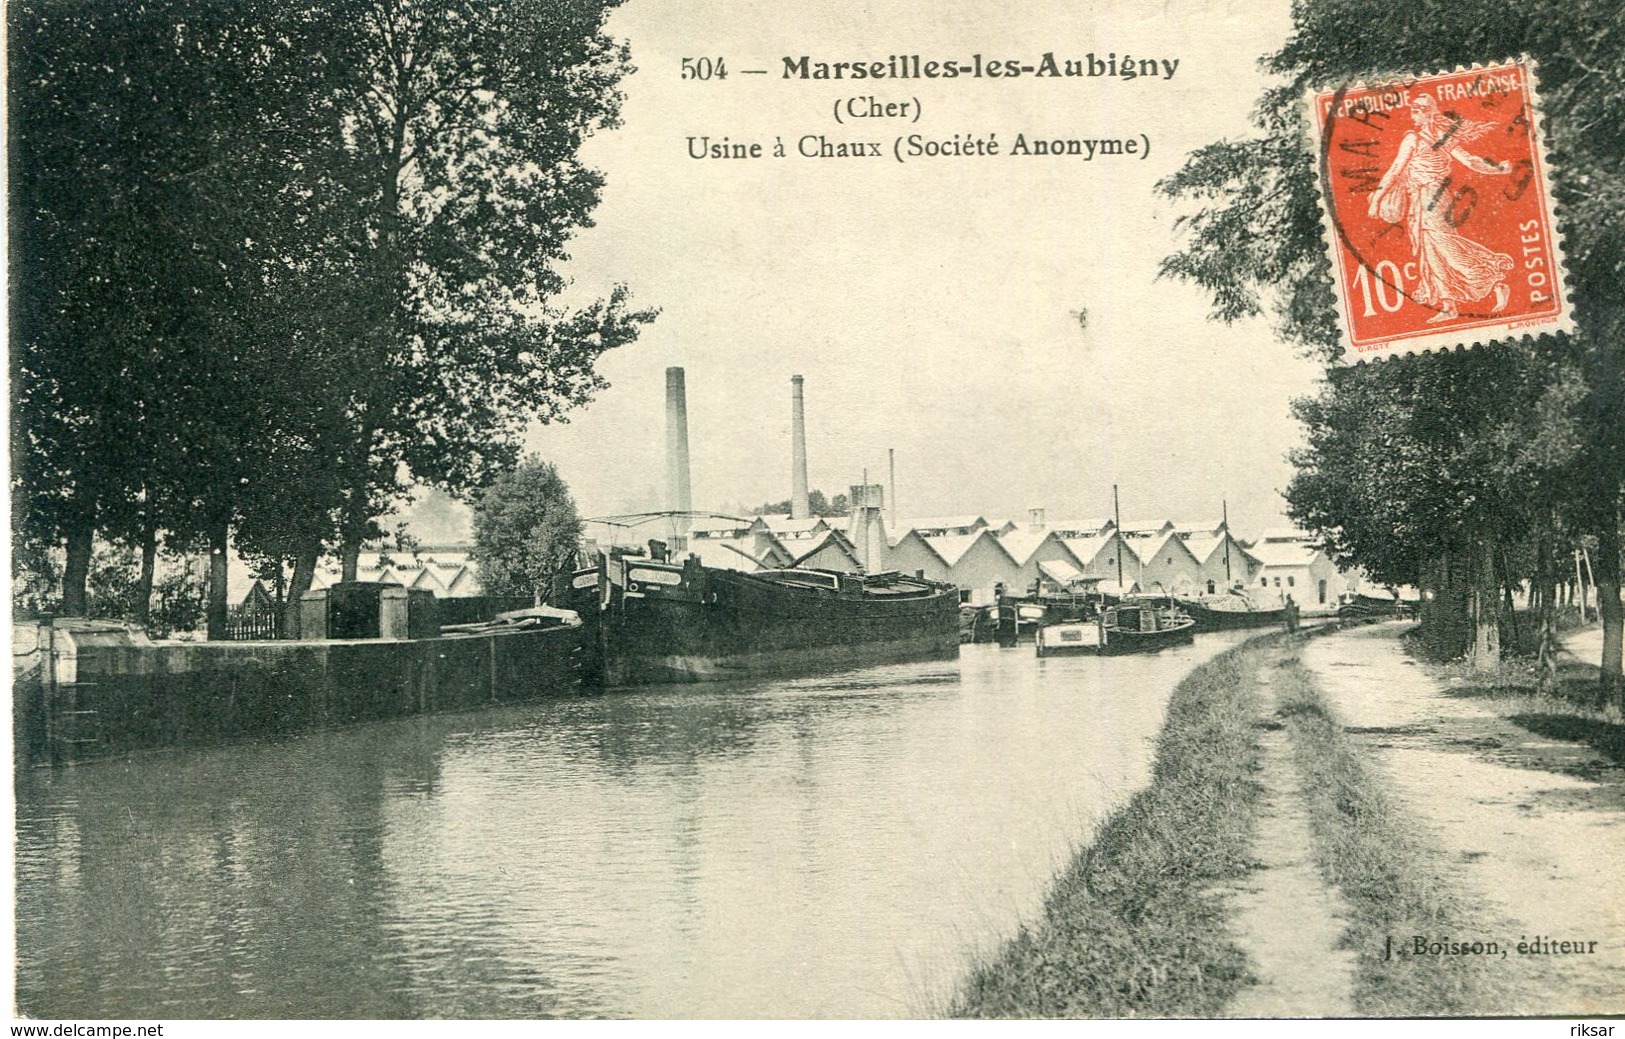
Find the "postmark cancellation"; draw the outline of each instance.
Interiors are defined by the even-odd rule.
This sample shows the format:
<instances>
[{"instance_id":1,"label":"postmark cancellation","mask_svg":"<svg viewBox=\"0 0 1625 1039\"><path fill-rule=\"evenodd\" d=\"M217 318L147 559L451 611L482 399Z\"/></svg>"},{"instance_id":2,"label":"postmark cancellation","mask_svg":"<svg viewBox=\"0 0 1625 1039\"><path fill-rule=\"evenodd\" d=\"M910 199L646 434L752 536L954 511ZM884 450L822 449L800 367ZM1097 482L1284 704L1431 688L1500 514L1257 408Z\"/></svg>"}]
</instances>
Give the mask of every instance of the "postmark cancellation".
<instances>
[{"instance_id":1,"label":"postmark cancellation","mask_svg":"<svg viewBox=\"0 0 1625 1039\"><path fill-rule=\"evenodd\" d=\"M1533 61L1525 58L1495 64L1308 92L1309 120L1346 362L1572 330L1571 304L1566 294L1561 240L1555 218Z\"/></svg>"}]
</instances>

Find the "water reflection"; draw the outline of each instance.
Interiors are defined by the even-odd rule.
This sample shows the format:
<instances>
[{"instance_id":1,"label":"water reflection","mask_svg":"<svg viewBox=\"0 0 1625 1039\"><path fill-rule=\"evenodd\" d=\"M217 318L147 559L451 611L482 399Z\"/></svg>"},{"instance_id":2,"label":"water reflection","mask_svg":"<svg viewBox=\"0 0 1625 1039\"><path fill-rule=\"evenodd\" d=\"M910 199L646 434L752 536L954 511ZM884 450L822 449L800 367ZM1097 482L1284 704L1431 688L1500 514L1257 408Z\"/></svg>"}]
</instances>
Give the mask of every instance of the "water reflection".
<instances>
[{"instance_id":1,"label":"water reflection","mask_svg":"<svg viewBox=\"0 0 1625 1039\"><path fill-rule=\"evenodd\" d=\"M939 1008L968 961L1037 909L1051 874L1098 817L1143 782L1167 693L1183 671L1238 638L1232 635L1146 658L1036 660L1030 651L969 647L959 661L880 667L831 678L647 690L360 727L282 740L18 774L18 1005L29 1015L49 1017L761 1017L921 1016Z\"/></svg>"}]
</instances>

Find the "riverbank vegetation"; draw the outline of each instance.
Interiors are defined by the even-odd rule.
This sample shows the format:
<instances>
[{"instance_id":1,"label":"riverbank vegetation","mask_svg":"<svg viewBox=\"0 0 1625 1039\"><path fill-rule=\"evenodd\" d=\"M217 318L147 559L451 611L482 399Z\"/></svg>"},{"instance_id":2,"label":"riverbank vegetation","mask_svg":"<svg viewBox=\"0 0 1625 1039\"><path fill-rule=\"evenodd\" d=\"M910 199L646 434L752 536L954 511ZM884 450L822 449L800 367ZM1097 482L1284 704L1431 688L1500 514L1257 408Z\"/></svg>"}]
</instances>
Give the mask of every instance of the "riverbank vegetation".
<instances>
[{"instance_id":1,"label":"riverbank vegetation","mask_svg":"<svg viewBox=\"0 0 1625 1039\"><path fill-rule=\"evenodd\" d=\"M570 309L559 303L570 236L589 223L603 180L577 157L585 137L616 124L630 53L603 30L615 2L340 0L161 0L133 5L20 0L7 5L12 289L11 351L13 567L56 568L63 613L84 615L96 544L121 546L140 557L136 612L144 620L159 549L206 550L210 558L208 624L212 638L225 626L228 545L258 564L288 604L309 586L319 556L335 549L351 581L362 542L415 484L465 493L513 467L528 423L555 419L604 386L594 367L604 352L632 341L653 314L632 309L624 286Z\"/></svg>"},{"instance_id":2,"label":"riverbank vegetation","mask_svg":"<svg viewBox=\"0 0 1625 1039\"><path fill-rule=\"evenodd\" d=\"M1283 729L1308 813L1317 870L1349 905L1344 945L1356 950L1353 998L1356 1013L1374 1016L1457 1016L1488 1013L1505 1006L1505 970L1485 956L1388 956L1390 937L1484 934L1494 912L1466 896L1410 814L1386 791L1368 756L1332 714L1298 655L1304 635L1255 638L1192 672L1174 691L1157 747L1151 784L1110 817L1058 877L1041 915L975 970L949 1012L954 1016L988 1018L1214 1017L1251 981L1248 957L1235 938L1227 893L1254 868L1253 836L1259 801L1260 726ZM1583 740L1618 760L1621 726L1576 715L1518 716L1513 704L1510 720L1540 733L1539 724L1565 725L1560 738ZM1260 674L1267 668L1276 704L1269 714L1260 694Z\"/></svg>"},{"instance_id":3,"label":"riverbank vegetation","mask_svg":"<svg viewBox=\"0 0 1625 1039\"><path fill-rule=\"evenodd\" d=\"M1621 516L1625 463L1625 136L1594 133L1592 127L1625 122L1625 93L1609 74L1625 49L1625 27L1612 0L1531 0L1513 9L1492 0L1431 4L1418 19L1396 20L1382 0L1312 1L1294 5L1293 35L1263 65L1281 80L1259 100L1256 137L1204 146L1159 188L1198 207L1181 221L1188 241L1162 265L1164 274L1191 281L1210 293L1217 318L1228 321L1269 313L1285 340L1327 365L1320 392L1295 404L1308 435L1286 494L1292 518L1319 535L1341 565L1362 567L1377 584L1412 585L1423 591L1422 620L1437 644L1487 670L1495 667L1519 597L1535 610L1543 682L1555 681L1555 609L1570 577L1595 587L1605 635L1598 681L1603 696L1625 697L1622 685ZM1425 74L1522 54L1536 59L1576 331L1358 365L1340 359L1315 165L1306 141L1304 92L1390 75Z\"/></svg>"},{"instance_id":4,"label":"riverbank vegetation","mask_svg":"<svg viewBox=\"0 0 1625 1039\"><path fill-rule=\"evenodd\" d=\"M1426 644L1414 639L1408 649L1450 687L1449 696L1489 703L1497 715L1528 731L1543 737L1588 745L1616 765L1625 764L1625 707L1599 696L1598 666L1566 655L1558 658L1548 676L1541 667L1524 660L1508 660L1491 673L1457 662L1441 663L1429 653Z\"/></svg>"},{"instance_id":5,"label":"riverbank vegetation","mask_svg":"<svg viewBox=\"0 0 1625 1039\"><path fill-rule=\"evenodd\" d=\"M1258 788L1253 778L1259 752L1254 728L1260 663L1280 637L1265 637L1234 648L1190 673L1174 690L1157 744L1151 784L1110 816L1057 879L1040 919L1025 926L997 955L977 969L949 1013L964 1017L1207 1017L1215 1015L1247 979L1247 959L1229 937L1219 885L1245 877Z\"/></svg>"}]
</instances>

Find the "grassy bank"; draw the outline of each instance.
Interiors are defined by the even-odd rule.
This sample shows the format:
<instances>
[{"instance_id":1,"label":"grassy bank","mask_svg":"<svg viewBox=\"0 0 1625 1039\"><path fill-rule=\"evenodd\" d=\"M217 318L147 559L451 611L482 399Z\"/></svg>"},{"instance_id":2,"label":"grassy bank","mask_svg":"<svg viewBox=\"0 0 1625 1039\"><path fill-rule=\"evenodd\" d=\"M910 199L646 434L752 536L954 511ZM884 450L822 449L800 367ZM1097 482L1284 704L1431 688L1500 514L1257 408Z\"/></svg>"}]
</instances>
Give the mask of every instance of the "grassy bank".
<instances>
[{"instance_id":1,"label":"grassy bank","mask_svg":"<svg viewBox=\"0 0 1625 1039\"><path fill-rule=\"evenodd\" d=\"M1345 732L1296 654L1305 637L1266 636L1234 649L1192 672L1174 691L1157 748L1151 784L1110 817L1057 879L1042 915L974 971L950 1013L970 1017L1217 1017L1250 977L1247 956L1235 942L1224 893L1253 868L1252 838L1258 803L1259 725L1284 728L1293 767L1300 775L1318 871L1348 905L1345 945L1356 953L1353 1001L1357 1014L1374 1016L1460 1016L1504 1012L1512 988L1529 981L1525 970L1486 956L1407 956L1412 935L1462 939L1507 933L1495 910L1462 891L1455 862L1431 844L1422 825L1384 790L1384 778L1357 737ZM1459 685L1460 694L1507 698L1503 716L1533 731L1590 743L1616 762L1625 754L1625 728L1579 709L1557 711L1555 697L1537 714L1528 698L1534 691L1504 672L1494 687ZM1258 677L1266 668L1271 677L1275 713L1266 721Z\"/></svg>"},{"instance_id":2,"label":"grassy bank","mask_svg":"<svg viewBox=\"0 0 1625 1039\"><path fill-rule=\"evenodd\" d=\"M1058 877L1041 919L1025 927L990 961L977 969L949 1013L965 1017L1199 1017L1215 1015L1247 978L1246 958L1230 939L1218 885L1244 876L1248 869L1248 848L1259 791L1252 777L1259 757L1254 728L1259 663L1281 637L1264 637L1235 648L1191 672L1174 691L1158 743L1151 784L1106 820L1090 846L1082 850Z\"/></svg>"},{"instance_id":3,"label":"grassy bank","mask_svg":"<svg viewBox=\"0 0 1625 1039\"><path fill-rule=\"evenodd\" d=\"M1599 701L1600 666L1565 655L1557 657L1554 680L1548 689L1541 690L1540 671L1533 661L1523 658L1504 658L1496 669L1481 672L1462 660L1441 663L1430 659L1413 643L1406 649L1448 687L1445 694L1453 698L1485 700L1492 704L1497 713L1521 725L1520 716L1552 716L1566 719L1570 727L1588 726L1594 731L1561 737L1589 743L1619 761L1618 740L1625 714L1619 706Z\"/></svg>"},{"instance_id":4,"label":"grassy bank","mask_svg":"<svg viewBox=\"0 0 1625 1039\"><path fill-rule=\"evenodd\" d=\"M1398 945L1414 935L1467 936L1485 933L1491 920L1485 909L1466 900L1451 884L1448 866L1430 849L1404 811L1384 793L1362 753L1328 711L1308 671L1294 658L1277 672L1278 716L1286 725L1308 803L1318 865L1325 880L1339 888L1351 911L1348 941L1357 954L1355 1003L1359 1013L1376 1016L1455 1016L1482 1013L1506 1000L1493 998L1507 985L1506 967L1498 960L1474 956L1386 957L1389 937Z\"/></svg>"},{"instance_id":5,"label":"grassy bank","mask_svg":"<svg viewBox=\"0 0 1625 1039\"><path fill-rule=\"evenodd\" d=\"M1407 652L1445 685L1445 696L1458 699L1481 701L1502 718L1535 735L1586 745L1599 752L1613 765L1625 764L1625 713L1618 704L1601 702L1599 688L1600 666L1565 654L1557 656L1551 683L1542 689L1542 674L1536 663L1528 657L1504 656L1495 669L1479 671L1463 660L1440 661L1431 657L1425 645L1413 639L1407 639Z\"/></svg>"}]
</instances>

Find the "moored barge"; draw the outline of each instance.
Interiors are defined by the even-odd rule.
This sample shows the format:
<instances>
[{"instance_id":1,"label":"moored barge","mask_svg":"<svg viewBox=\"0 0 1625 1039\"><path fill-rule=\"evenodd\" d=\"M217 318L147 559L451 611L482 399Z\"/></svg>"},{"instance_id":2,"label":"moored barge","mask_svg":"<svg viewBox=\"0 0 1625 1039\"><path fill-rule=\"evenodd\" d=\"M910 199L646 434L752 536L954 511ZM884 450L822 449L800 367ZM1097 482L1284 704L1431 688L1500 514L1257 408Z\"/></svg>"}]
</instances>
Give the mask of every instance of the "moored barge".
<instances>
[{"instance_id":1,"label":"moored barge","mask_svg":"<svg viewBox=\"0 0 1625 1039\"><path fill-rule=\"evenodd\" d=\"M1207 632L1284 625L1288 612L1284 605L1272 608L1261 607L1249 597L1238 592L1232 592L1227 594L1197 598L1181 598L1176 601L1183 611L1194 620L1198 632Z\"/></svg>"},{"instance_id":2,"label":"moored barge","mask_svg":"<svg viewBox=\"0 0 1625 1039\"><path fill-rule=\"evenodd\" d=\"M1148 652L1191 641L1195 631L1195 622L1175 605L1161 606L1144 601L1124 603L1106 608L1094 619L1069 620L1040 627L1036 639L1036 653L1040 657L1062 654L1111 655L1138 652Z\"/></svg>"},{"instance_id":3,"label":"moored barge","mask_svg":"<svg viewBox=\"0 0 1625 1039\"><path fill-rule=\"evenodd\" d=\"M818 569L768 569L747 573L705 566L693 555L679 564L634 556L600 556L598 566L575 572L562 605L581 614L588 632L587 678L608 686L711 681L799 674L910 660L953 658L959 647L959 601L956 587L894 572L868 575Z\"/></svg>"}]
</instances>

